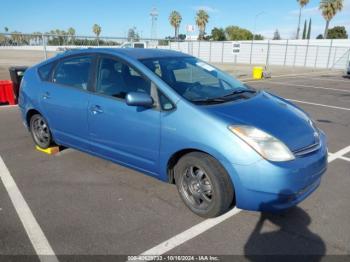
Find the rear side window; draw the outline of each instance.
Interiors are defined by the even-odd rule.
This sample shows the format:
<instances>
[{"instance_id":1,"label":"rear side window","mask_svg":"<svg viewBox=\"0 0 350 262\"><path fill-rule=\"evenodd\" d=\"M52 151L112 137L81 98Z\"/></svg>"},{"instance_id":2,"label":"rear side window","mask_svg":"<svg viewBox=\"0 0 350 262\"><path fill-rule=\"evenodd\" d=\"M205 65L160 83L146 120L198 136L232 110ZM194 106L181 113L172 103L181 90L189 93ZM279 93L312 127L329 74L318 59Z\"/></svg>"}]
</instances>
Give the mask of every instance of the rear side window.
<instances>
[{"instance_id":1,"label":"rear side window","mask_svg":"<svg viewBox=\"0 0 350 262\"><path fill-rule=\"evenodd\" d=\"M50 77L50 73L51 73L53 67L53 63L49 63L47 64L42 66L38 69L39 77L40 77L42 81L49 81Z\"/></svg>"},{"instance_id":2,"label":"rear side window","mask_svg":"<svg viewBox=\"0 0 350 262\"><path fill-rule=\"evenodd\" d=\"M87 91L90 72L92 61L92 56L85 56L83 57L79 57L69 58L59 62L55 70L53 78L53 83L60 84L73 87Z\"/></svg>"}]
</instances>

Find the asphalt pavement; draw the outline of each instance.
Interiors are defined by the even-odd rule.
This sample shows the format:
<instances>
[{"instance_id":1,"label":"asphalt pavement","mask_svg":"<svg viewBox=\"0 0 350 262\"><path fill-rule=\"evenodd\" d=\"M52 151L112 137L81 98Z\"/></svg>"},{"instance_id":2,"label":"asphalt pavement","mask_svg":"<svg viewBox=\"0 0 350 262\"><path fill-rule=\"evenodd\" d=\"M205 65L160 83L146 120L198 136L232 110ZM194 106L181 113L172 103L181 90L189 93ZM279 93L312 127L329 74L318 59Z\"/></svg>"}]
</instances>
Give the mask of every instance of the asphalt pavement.
<instances>
[{"instance_id":1,"label":"asphalt pavement","mask_svg":"<svg viewBox=\"0 0 350 262\"><path fill-rule=\"evenodd\" d=\"M205 220L196 216L187 209L181 201L175 187L116 164L70 149L65 150L53 157L36 151L30 136L23 126L17 107L0 107L0 156L7 171L0 169L5 178L12 177L16 186L14 190L12 184L0 183L0 256L13 255L31 255L35 259L40 247L53 252L52 256L69 255L128 255L149 254L150 249L154 255L168 254L177 255L236 255L244 257L249 261L257 261L256 255L312 255L316 261L326 255L350 255L350 127L350 79L343 78L340 74L331 72L326 74L316 73L304 76L282 77L246 83L258 89L263 89L292 101L305 110L315 119L318 126L326 132L328 138L330 157L329 168L318 190L297 207L280 214L272 214L234 210L222 219ZM25 226L29 218L36 219L32 231ZM29 211L20 205L22 201L26 202ZM38 240L40 245L33 243L33 239ZM349 260L349 256L340 258ZM18 195L22 195L23 200Z\"/></svg>"}]
</instances>

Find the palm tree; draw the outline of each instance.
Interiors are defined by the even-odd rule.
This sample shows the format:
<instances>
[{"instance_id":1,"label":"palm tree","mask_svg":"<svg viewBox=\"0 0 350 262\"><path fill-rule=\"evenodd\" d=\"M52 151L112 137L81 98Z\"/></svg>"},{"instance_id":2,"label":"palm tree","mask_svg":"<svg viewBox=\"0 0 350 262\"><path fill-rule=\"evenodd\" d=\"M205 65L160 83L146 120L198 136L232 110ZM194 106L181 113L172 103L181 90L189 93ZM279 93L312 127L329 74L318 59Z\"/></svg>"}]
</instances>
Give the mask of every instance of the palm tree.
<instances>
[{"instance_id":1,"label":"palm tree","mask_svg":"<svg viewBox=\"0 0 350 262\"><path fill-rule=\"evenodd\" d=\"M301 18L302 10L309 2L309 0L297 0L297 2L298 2L300 6L299 15L298 25L296 39L299 39L300 30Z\"/></svg>"},{"instance_id":2,"label":"palm tree","mask_svg":"<svg viewBox=\"0 0 350 262\"><path fill-rule=\"evenodd\" d=\"M7 33L9 30L9 28L8 27L4 27L5 32Z\"/></svg>"},{"instance_id":3,"label":"palm tree","mask_svg":"<svg viewBox=\"0 0 350 262\"><path fill-rule=\"evenodd\" d=\"M202 40L204 37L206 25L208 23L209 17L208 13L205 10L201 9L197 11L196 18L196 24L198 27L200 32L199 35L199 40Z\"/></svg>"},{"instance_id":4,"label":"palm tree","mask_svg":"<svg viewBox=\"0 0 350 262\"><path fill-rule=\"evenodd\" d=\"M23 36L23 34L22 33L17 31L13 31L11 34L12 41L17 45L18 45L22 44Z\"/></svg>"},{"instance_id":5,"label":"palm tree","mask_svg":"<svg viewBox=\"0 0 350 262\"><path fill-rule=\"evenodd\" d=\"M34 40L35 42L35 44L40 44L42 41L42 33L40 32L35 32L31 34L30 40Z\"/></svg>"},{"instance_id":6,"label":"palm tree","mask_svg":"<svg viewBox=\"0 0 350 262\"><path fill-rule=\"evenodd\" d=\"M99 37L102 30L101 26L97 25L99 24L94 24L92 29L94 34L96 35L98 46L99 44Z\"/></svg>"},{"instance_id":7,"label":"palm tree","mask_svg":"<svg viewBox=\"0 0 350 262\"><path fill-rule=\"evenodd\" d=\"M71 27L67 30L67 34L70 36L74 36L76 32L74 28Z\"/></svg>"},{"instance_id":8,"label":"palm tree","mask_svg":"<svg viewBox=\"0 0 350 262\"><path fill-rule=\"evenodd\" d=\"M326 21L326 24L324 34L324 39L327 39L328 35L329 24L330 22L337 13L343 9L343 4L344 0L321 0L320 5L320 10L322 11L322 15Z\"/></svg>"},{"instance_id":9,"label":"palm tree","mask_svg":"<svg viewBox=\"0 0 350 262\"><path fill-rule=\"evenodd\" d=\"M175 32L175 39L178 39L178 32L182 19L182 18L179 12L175 11L172 11L169 17L169 21L172 27L173 25Z\"/></svg>"},{"instance_id":10,"label":"palm tree","mask_svg":"<svg viewBox=\"0 0 350 262\"><path fill-rule=\"evenodd\" d=\"M69 35L69 41L72 43L70 44L74 44L76 30L75 32L75 29L71 27L67 30L68 37Z\"/></svg>"}]
</instances>

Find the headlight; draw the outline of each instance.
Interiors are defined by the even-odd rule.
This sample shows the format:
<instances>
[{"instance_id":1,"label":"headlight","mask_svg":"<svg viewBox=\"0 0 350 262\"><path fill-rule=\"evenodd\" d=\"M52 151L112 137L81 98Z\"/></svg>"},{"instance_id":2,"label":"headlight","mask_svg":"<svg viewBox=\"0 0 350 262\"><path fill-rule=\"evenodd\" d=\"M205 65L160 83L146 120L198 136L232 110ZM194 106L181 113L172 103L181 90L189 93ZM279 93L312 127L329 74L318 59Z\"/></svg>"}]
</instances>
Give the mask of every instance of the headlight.
<instances>
[{"instance_id":1,"label":"headlight","mask_svg":"<svg viewBox=\"0 0 350 262\"><path fill-rule=\"evenodd\" d=\"M256 151L263 157L268 160L277 162L288 161L295 159L293 154L285 144L276 138L268 134L261 130L254 127L247 126L241 125L233 125L228 127L230 131L231 131L244 141Z\"/></svg>"}]
</instances>

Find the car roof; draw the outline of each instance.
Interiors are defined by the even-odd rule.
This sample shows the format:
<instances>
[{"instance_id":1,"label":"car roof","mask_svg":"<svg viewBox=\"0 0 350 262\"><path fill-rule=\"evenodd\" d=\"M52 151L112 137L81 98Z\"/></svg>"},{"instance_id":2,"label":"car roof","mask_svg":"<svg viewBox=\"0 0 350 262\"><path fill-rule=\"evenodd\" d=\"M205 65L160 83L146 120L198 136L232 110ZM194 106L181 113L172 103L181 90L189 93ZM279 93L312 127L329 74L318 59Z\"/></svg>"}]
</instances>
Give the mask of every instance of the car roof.
<instances>
[{"instance_id":1,"label":"car roof","mask_svg":"<svg viewBox=\"0 0 350 262\"><path fill-rule=\"evenodd\" d=\"M68 55L74 54L93 53L106 53L118 55L123 55L137 60L153 58L178 57L191 57L191 56L183 53L172 50L160 49L138 48L89 48L87 49L81 49L71 50L67 51L62 54L63 56Z\"/></svg>"}]
</instances>

